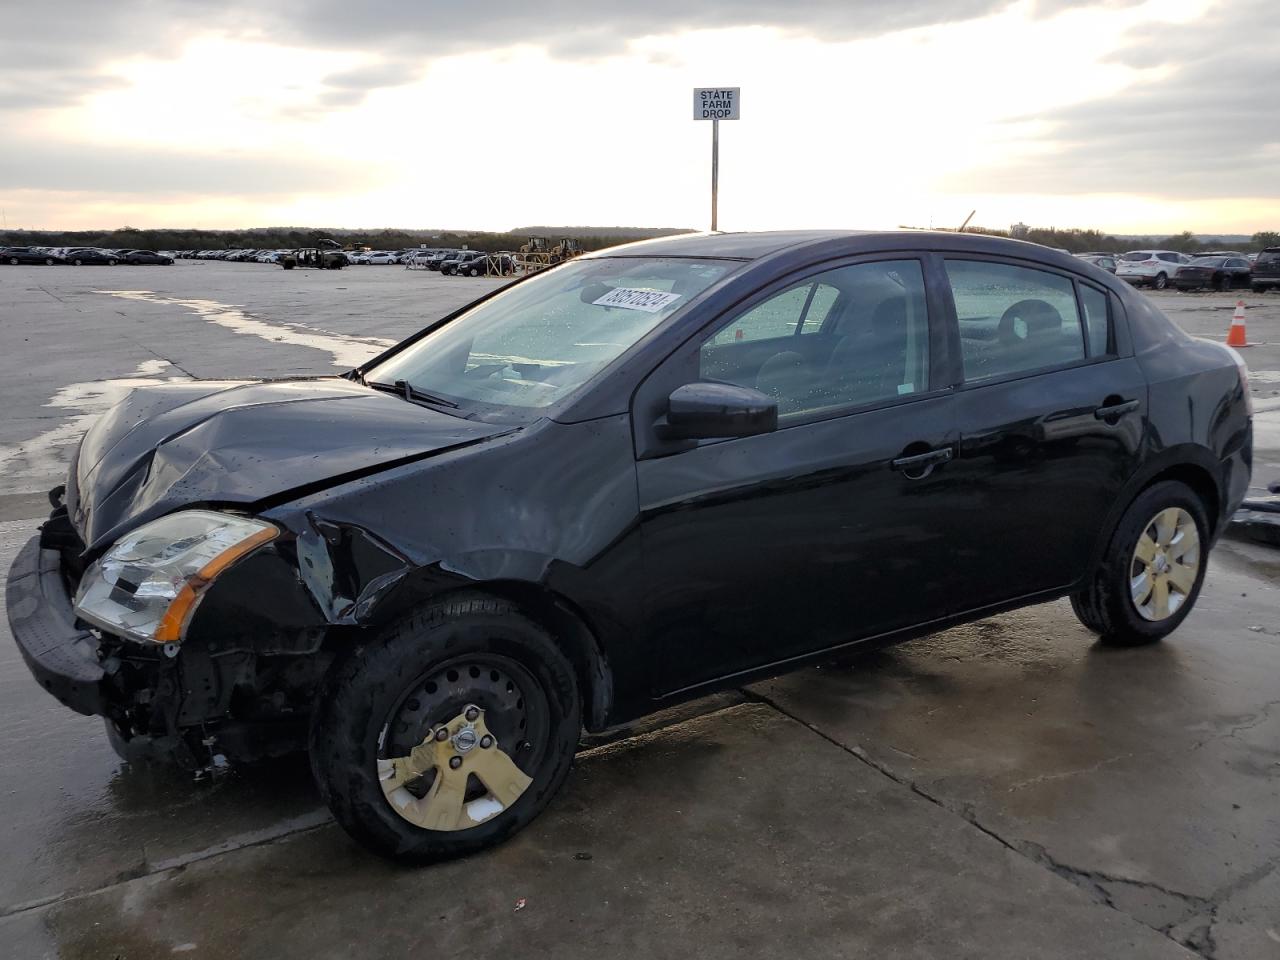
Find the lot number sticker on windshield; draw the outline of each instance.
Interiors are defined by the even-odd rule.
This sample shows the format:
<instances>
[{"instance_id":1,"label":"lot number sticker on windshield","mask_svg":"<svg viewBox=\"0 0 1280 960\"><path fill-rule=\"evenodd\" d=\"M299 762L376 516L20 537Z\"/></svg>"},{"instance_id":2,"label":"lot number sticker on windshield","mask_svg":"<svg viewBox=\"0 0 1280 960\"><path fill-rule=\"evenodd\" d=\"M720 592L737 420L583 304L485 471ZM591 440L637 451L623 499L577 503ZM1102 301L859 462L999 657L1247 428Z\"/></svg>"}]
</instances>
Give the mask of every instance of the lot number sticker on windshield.
<instances>
[{"instance_id":1,"label":"lot number sticker on windshield","mask_svg":"<svg viewBox=\"0 0 1280 960\"><path fill-rule=\"evenodd\" d=\"M681 298L681 294L634 288L616 288L596 300L592 304L655 313L660 311Z\"/></svg>"}]
</instances>

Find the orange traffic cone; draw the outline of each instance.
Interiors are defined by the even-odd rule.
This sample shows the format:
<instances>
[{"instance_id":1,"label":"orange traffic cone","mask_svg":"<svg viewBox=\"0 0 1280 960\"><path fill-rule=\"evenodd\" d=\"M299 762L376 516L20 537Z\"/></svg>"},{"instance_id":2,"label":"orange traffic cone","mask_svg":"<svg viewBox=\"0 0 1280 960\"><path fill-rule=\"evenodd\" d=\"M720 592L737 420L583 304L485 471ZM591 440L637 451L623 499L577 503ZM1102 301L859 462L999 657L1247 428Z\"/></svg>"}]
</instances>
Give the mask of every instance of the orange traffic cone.
<instances>
[{"instance_id":1,"label":"orange traffic cone","mask_svg":"<svg viewBox=\"0 0 1280 960\"><path fill-rule=\"evenodd\" d=\"M1239 300L1235 309L1226 342L1229 347L1245 347L1251 345L1247 342L1245 318L1245 305L1243 300Z\"/></svg>"}]
</instances>

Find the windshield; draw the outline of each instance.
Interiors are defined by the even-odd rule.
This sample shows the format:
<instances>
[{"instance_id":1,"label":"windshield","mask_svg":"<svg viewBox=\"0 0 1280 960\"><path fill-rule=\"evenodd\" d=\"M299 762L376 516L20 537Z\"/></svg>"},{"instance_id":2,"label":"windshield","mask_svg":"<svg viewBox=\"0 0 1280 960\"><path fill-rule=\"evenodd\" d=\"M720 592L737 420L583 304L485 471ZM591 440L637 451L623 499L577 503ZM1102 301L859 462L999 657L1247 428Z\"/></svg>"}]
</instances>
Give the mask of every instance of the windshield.
<instances>
[{"instance_id":1,"label":"windshield","mask_svg":"<svg viewBox=\"0 0 1280 960\"><path fill-rule=\"evenodd\" d=\"M546 407L571 394L684 304L737 266L735 262L666 258L601 258L575 261L521 283L478 306L365 373L366 380L386 383L401 381L418 390L468 407L468 403L531 410Z\"/></svg>"}]
</instances>

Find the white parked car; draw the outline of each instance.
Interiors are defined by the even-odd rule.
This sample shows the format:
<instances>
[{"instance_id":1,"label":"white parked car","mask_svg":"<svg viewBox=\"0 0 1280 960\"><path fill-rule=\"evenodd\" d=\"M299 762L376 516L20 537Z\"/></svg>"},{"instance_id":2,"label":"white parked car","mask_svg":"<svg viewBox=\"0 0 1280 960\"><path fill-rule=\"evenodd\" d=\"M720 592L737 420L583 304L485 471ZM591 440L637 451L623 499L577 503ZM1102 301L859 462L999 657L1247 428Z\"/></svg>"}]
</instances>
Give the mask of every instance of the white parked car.
<instances>
[{"instance_id":1,"label":"white parked car","mask_svg":"<svg viewBox=\"0 0 1280 960\"><path fill-rule=\"evenodd\" d=\"M1123 253L1117 260L1115 276L1136 285L1148 284L1158 290L1163 290L1180 265L1189 263L1191 258L1175 251L1161 250L1137 250Z\"/></svg>"},{"instance_id":2,"label":"white parked car","mask_svg":"<svg viewBox=\"0 0 1280 960\"><path fill-rule=\"evenodd\" d=\"M361 262L371 264L395 264L399 262L399 257L398 253L390 251L374 251L366 256Z\"/></svg>"}]
</instances>

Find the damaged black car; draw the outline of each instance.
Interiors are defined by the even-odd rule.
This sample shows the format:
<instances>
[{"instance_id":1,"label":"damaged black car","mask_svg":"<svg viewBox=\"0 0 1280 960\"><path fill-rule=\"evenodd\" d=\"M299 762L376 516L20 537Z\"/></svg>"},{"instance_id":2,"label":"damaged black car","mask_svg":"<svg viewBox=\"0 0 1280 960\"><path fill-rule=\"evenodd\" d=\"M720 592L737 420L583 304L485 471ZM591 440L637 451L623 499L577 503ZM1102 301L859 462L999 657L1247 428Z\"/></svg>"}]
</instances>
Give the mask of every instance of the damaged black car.
<instances>
[{"instance_id":1,"label":"damaged black car","mask_svg":"<svg viewBox=\"0 0 1280 960\"><path fill-rule=\"evenodd\" d=\"M126 759L165 758L198 769L308 749L318 787L342 827L377 853L419 863L470 853L507 837L539 814L566 778L583 727L595 732L716 689L797 668L853 647L892 643L1008 609L1068 595L1081 621L1111 644L1159 641L1186 619L1200 590L1210 548L1249 485L1252 417L1244 364L1225 346L1185 336L1144 296L1087 263L1032 244L961 234L809 232L691 236L649 241L586 256L501 288L339 378L169 384L137 390L94 424L82 440L49 520L17 556L7 583L9 625L36 680L71 709L104 718L112 743Z\"/></svg>"}]
</instances>

